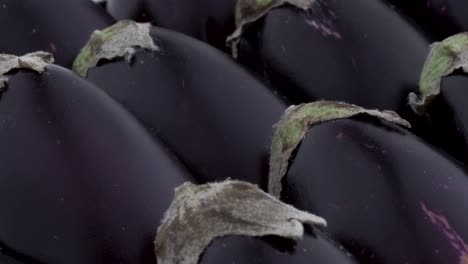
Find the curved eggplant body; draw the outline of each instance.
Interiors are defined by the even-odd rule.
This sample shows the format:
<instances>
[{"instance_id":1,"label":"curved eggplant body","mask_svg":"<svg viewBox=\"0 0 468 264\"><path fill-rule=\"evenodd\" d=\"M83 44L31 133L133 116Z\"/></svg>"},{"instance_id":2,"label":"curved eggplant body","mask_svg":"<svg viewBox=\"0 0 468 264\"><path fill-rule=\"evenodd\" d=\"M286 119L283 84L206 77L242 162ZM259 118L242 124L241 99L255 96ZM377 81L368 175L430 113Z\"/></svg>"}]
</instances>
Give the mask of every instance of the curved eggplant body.
<instances>
[{"instance_id":1,"label":"curved eggplant body","mask_svg":"<svg viewBox=\"0 0 468 264\"><path fill-rule=\"evenodd\" d=\"M459 75L457 76L451 76L447 77L442 80L441 93L428 108L424 116L414 116L422 121L418 129L419 135L429 142L441 148L454 157L466 166L468 165L468 114L466 110L466 105L468 98L468 89L467 91L468 79L466 76Z\"/></svg>"},{"instance_id":2,"label":"curved eggplant body","mask_svg":"<svg viewBox=\"0 0 468 264\"><path fill-rule=\"evenodd\" d=\"M300 209L319 214L328 220L327 231L342 244L362 263L465 263L468 256L468 231L466 224L468 220L468 174L449 159L407 132L362 119L334 121L313 127L302 143L283 183L282 199Z\"/></svg>"},{"instance_id":3,"label":"curved eggplant body","mask_svg":"<svg viewBox=\"0 0 468 264\"><path fill-rule=\"evenodd\" d=\"M131 66L123 60L110 61L88 71L88 79L95 83L128 109L133 114L153 133L162 139L199 178L200 182L215 181L227 178L239 179L266 186L268 170L269 147L273 130L272 126L281 115L285 108L282 102L268 89L220 52L201 42L178 33L153 27L151 34L159 50L153 53L146 51L137 52Z\"/></svg>"},{"instance_id":4,"label":"curved eggplant body","mask_svg":"<svg viewBox=\"0 0 468 264\"><path fill-rule=\"evenodd\" d=\"M421 27L424 32L436 40L441 40L452 35L465 31L468 31L468 17L465 12L468 10L468 4L466 1L452 0L416 0L412 1L398 0L390 0L389 2L394 5Z\"/></svg>"},{"instance_id":5,"label":"curved eggplant body","mask_svg":"<svg viewBox=\"0 0 468 264\"><path fill-rule=\"evenodd\" d=\"M183 33L206 42L218 48L228 50L225 41L227 36L233 31L235 26L234 19L234 9L236 0L200 0L196 1L188 0L140 0L136 1L120 0L109 0L107 6L108 11L115 19L130 19L142 22L147 22L151 21L154 25Z\"/></svg>"},{"instance_id":6,"label":"curved eggplant body","mask_svg":"<svg viewBox=\"0 0 468 264\"><path fill-rule=\"evenodd\" d=\"M293 264L326 263L347 264L358 263L345 249L323 235L319 232L309 233L307 231L303 238L295 243L286 240L276 239L272 237L264 238L257 238L239 237L233 236L220 238L213 241L204 253L202 258L199 264L231 263L254 264Z\"/></svg>"},{"instance_id":7,"label":"curved eggplant body","mask_svg":"<svg viewBox=\"0 0 468 264\"><path fill-rule=\"evenodd\" d=\"M134 118L106 94L92 84L59 66L49 65L44 73L38 74L21 70L10 76L7 89L2 95L0 102L0 172L0 244L41 263L155 263L152 245L157 227L171 201L175 187L191 179L184 166L177 162L161 143L147 134Z\"/></svg>"},{"instance_id":8,"label":"curved eggplant body","mask_svg":"<svg viewBox=\"0 0 468 264\"><path fill-rule=\"evenodd\" d=\"M369 1L361 0L353 1L343 0L325 1L319 0L313 2L309 10L305 11L288 5L270 10L262 19L246 26L238 47L238 58L240 63L255 70L265 81L278 89L291 100L292 105L323 99L342 101L359 105L365 108L395 110L406 107L406 92L417 90L420 71L423 65L429 44L420 33L399 14L386 5L383 1Z\"/></svg>"},{"instance_id":9,"label":"curved eggplant body","mask_svg":"<svg viewBox=\"0 0 468 264\"><path fill-rule=\"evenodd\" d=\"M52 53L56 59L56 63L66 67L71 67L73 60L93 31L107 26L113 23L113 19L99 6L87 0L43 0L39 1L35 0L0 0L0 33L2 40L0 43L0 53L5 53L19 55L39 50L48 51Z\"/></svg>"}]
</instances>

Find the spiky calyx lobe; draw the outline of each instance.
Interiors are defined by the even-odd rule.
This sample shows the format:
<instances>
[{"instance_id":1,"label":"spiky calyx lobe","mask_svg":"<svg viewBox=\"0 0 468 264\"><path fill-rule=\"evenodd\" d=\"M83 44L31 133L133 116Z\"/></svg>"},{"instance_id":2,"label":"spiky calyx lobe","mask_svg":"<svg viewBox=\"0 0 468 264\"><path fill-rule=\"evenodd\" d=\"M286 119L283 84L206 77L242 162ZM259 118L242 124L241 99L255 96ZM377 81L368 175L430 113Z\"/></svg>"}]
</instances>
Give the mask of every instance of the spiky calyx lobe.
<instances>
[{"instance_id":1,"label":"spiky calyx lobe","mask_svg":"<svg viewBox=\"0 0 468 264\"><path fill-rule=\"evenodd\" d=\"M408 99L410 105L416 113L421 114L425 112L428 106L435 97L440 94L442 78L449 75L458 69L461 69L468 74L468 32L452 35L441 42L432 43L429 54L424 64L419 82L419 86L420 94L410 93Z\"/></svg>"},{"instance_id":2,"label":"spiky calyx lobe","mask_svg":"<svg viewBox=\"0 0 468 264\"><path fill-rule=\"evenodd\" d=\"M0 54L0 92L4 89L8 80L8 76L9 72L15 69L25 69L32 70L36 72L41 73L45 70L46 66L53 63L54 61L53 55L51 53L40 51L36 51L38 52L29 53L22 56L18 56L9 54Z\"/></svg>"},{"instance_id":3,"label":"spiky calyx lobe","mask_svg":"<svg viewBox=\"0 0 468 264\"><path fill-rule=\"evenodd\" d=\"M198 185L187 182L176 189L175 197L166 214L158 230L155 242L155 251L158 263L163 264L177 263L182 264L197 264L200 256L208 245L216 238L229 235L238 235L255 237L273 235L296 240L302 238L304 231L303 224L326 226L325 219L297 209L280 201L259 189L256 185L239 181L227 181L223 182Z\"/></svg>"},{"instance_id":4,"label":"spiky calyx lobe","mask_svg":"<svg viewBox=\"0 0 468 264\"><path fill-rule=\"evenodd\" d=\"M86 77L89 69L97 66L98 62L102 59L113 60L111 59L122 58L129 62L133 57L137 48L142 48L151 51L157 51L158 49L150 35L151 23L139 23L129 20L123 20L103 30L97 30L93 32L88 42L78 55L73 64L73 70L82 77Z\"/></svg>"}]
</instances>

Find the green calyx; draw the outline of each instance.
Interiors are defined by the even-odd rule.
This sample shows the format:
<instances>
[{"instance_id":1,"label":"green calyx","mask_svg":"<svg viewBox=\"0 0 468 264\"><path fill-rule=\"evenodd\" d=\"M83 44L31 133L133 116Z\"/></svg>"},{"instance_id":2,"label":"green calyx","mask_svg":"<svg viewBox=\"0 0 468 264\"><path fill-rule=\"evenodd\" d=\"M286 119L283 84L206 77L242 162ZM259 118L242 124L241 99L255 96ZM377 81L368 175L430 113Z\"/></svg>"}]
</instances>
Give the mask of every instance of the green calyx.
<instances>
[{"instance_id":1,"label":"green calyx","mask_svg":"<svg viewBox=\"0 0 468 264\"><path fill-rule=\"evenodd\" d=\"M54 59L53 55L47 52L37 51L38 52L29 53L22 56L18 56L9 54L0 54L0 92L3 91L8 81L9 72L15 69L25 69L32 70L36 72L41 73L45 70L46 66L53 63Z\"/></svg>"},{"instance_id":2,"label":"green calyx","mask_svg":"<svg viewBox=\"0 0 468 264\"><path fill-rule=\"evenodd\" d=\"M93 32L86 46L80 51L73 64L73 70L82 77L86 77L88 70L96 66L101 59L107 59L109 60L121 57L127 59L125 60L130 61L136 51L136 48L141 48L152 51L157 51L158 49L150 35L150 31L151 25L148 23L138 23L128 20L123 20L101 31L97 30Z\"/></svg>"},{"instance_id":3,"label":"green calyx","mask_svg":"<svg viewBox=\"0 0 468 264\"><path fill-rule=\"evenodd\" d=\"M289 4L298 8L305 10L310 9L315 0L247 0L238 0L235 9L236 29L231 35L227 37L226 44L232 47L232 54L235 59L237 56L237 45L245 27L252 23L256 21L267 14L270 10L274 8L279 7L285 4Z\"/></svg>"},{"instance_id":4,"label":"green calyx","mask_svg":"<svg viewBox=\"0 0 468 264\"><path fill-rule=\"evenodd\" d=\"M154 249L158 264L197 264L203 252L214 239L225 236L244 236L257 237L273 235L293 240L298 240L302 238L304 233L304 225L325 227L327 223L325 219L316 215L296 209L290 205L284 203L250 183L239 181L229 181L197 185L190 183L186 183L176 188L174 200L169 207L158 229L154 244Z\"/></svg>"},{"instance_id":5,"label":"green calyx","mask_svg":"<svg viewBox=\"0 0 468 264\"><path fill-rule=\"evenodd\" d=\"M408 99L410 105L415 112L419 114L424 113L430 103L440 92L442 78L451 74L457 69L461 69L465 72L468 72L468 33L464 32L450 37L442 41L432 44L429 54L424 64L419 83L420 94L410 93Z\"/></svg>"},{"instance_id":6,"label":"green calyx","mask_svg":"<svg viewBox=\"0 0 468 264\"><path fill-rule=\"evenodd\" d=\"M256 13L260 13L265 11L266 10L271 6L273 6L279 1L275 0L257 0L255 1L238 1L236 5L235 17L236 19L236 25L239 25L242 19L253 15Z\"/></svg>"},{"instance_id":7,"label":"green calyx","mask_svg":"<svg viewBox=\"0 0 468 264\"><path fill-rule=\"evenodd\" d=\"M393 111L386 111L370 110L354 105L341 102L327 101L319 101L290 107L285 112L278 124L275 126L276 130L272 142L270 156L270 165L268 189L269 193L276 197L280 196L282 190L281 181L287 172L288 162L293 152L302 140L310 128L317 124L333 120L349 118L361 114L373 116L386 121L406 127L410 127L410 124Z\"/></svg>"}]
</instances>

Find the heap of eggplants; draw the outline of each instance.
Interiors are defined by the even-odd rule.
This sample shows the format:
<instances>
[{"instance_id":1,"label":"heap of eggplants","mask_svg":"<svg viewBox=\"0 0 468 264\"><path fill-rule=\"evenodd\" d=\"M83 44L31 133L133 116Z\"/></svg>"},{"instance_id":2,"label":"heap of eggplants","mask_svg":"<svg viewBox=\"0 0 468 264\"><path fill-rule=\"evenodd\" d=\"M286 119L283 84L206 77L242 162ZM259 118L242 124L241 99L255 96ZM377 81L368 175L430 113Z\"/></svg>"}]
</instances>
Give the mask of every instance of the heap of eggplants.
<instances>
[{"instance_id":1,"label":"heap of eggplants","mask_svg":"<svg viewBox=\"0 0 468 264\"><path fill-rule=\"evenodd\" d=\"M363 117L351 120L329 118L317 120L321 113L323 106L318 103L302 105L286 112L295 112L285 115L273 139L272 152L272 161L291 146L290 133L285 135L284 131L290 131L293 127L308 130L295 154L287 172L282 174L280 168L271 167L269 191L298 208L317 213L327 219L328 223L327 231L348 249L361 263L456 263L460 259L468 257L463 239L467 237L468 206L464 201L468 201L468 179L466 171L449 158L407 131L389 123Z\"/></svg>"},{"instance_id":2,"label":"heap of eggplants","mask_svg":"<svg viewBox=\"0 0 468 264\"><path fill-rule=\"evenodd\" d=\"M1 152L0 219L0 243L12 251L19 253L39 263L150 263L155 260L150 246L155 234L154 224L159 222L171 200L173 189L184 182L193 180L188 170L160 140L150 137L133 116L97 87L66 69L50 63L50 56L36 53L18 58L23 61L40 60L47 63L39 72L21 68L9 72L6 91L2 93L0 108L2 124L0 131Z\"/></svg>"},{"instance_id":3,"label":"heap of eggplants","mask_svg":"<svg viewBox=\"0 0 468 264\"><path fill-rule=\"evenodd\" d=\"M201 2L150 0L129 1L109 0L100 6L87 0L59 1L0 1L1 41L0 48L0 264L54 263L148 263L169 264L254 263L295 264L318 263L435 263L468 264L468 116L465 112L468 62L468 35L463 18L461 1L451 0L442 7L429 0L424 13L415 13L424 2L319 0L205 0Z\"/></svg>"},{"instance_id":4,"label":"heap of eggplants","mask_svg":"<svg viewBox=\"0 0 468 264\"><path fill-rule=\"evenodd\" d=\"M271 140L272 125L285 109L285 104L258 81L220 52L199 41L176 32L129 21L122 21L107 29L96 33L75 60L74 70L100 87L137 117L150 133L162 139L191 170L198 180L205 182L226 178L241 179L258 184L266 184L267 180L269 144ZM133 34L132 39L142 39L147 31L148 43L140 43L145 49L136 50L133 58L129 61L119 57L100 65L98 60L96 67L92 67L99 58L125 48L109 45L105 43L123 43L127 33ZM130 47L138 44L129 42Z\"/></svg>"},{"instance_id":5,"label":"heap of eggplants","mask_svg":"<svg viewBox=\"0 0 468 264\"><path fill-rule=\"evenodd\" d=\"M366 107L393 110L405 110L407 93L418 90L418 78L427 53L429 43L401 14L388 7L385 1L347 0L320 1L304 0L294 0L282 1L278 0L260 1L238 0L236 8L236 20L237 28L228 39L233 55L241 64L255 72L257 76L286 96L292 104L297 104L322 99L343 101Z\"/></svg>"}]
</instances>

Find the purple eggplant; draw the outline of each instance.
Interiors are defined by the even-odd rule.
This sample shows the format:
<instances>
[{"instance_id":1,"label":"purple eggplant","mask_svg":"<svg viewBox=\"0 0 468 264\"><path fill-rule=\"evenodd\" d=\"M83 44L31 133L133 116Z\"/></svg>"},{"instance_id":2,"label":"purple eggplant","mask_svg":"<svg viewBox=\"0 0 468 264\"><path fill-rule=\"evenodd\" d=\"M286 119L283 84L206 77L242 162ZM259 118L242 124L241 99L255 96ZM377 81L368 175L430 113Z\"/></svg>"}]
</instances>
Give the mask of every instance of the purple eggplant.
<instances>
[{"instance_id":1,"label":"purple eggplant","mask_svg":"<svg viewBox=\"0 0 468 264\"><path fill-rule=\"evenodd\" d=\"M316 227L326 227L326 220L318 216L297 209L281 202L261 190L256 186L245 182L233 181L225 181L201 185L185 184L176 189L174 201L167 211L166 215L158 229L158 234L155 241L155 252L159 264L183 263L192 264L238 263L249 264L282 264L291 263L295 264L316 263L340 263L347 264L356 263L353 257L335 242L327 237Z\"/></svg>"},{"instance_id":2,"label":"purple eggplant","mask_svg":"<svg viewBox=\"0 0 468 264\"><path fill-rule=\"evenodd\" d=\"M240 179L265 186L268 172L268 155L273 125L285 108L281 100L248 73L230 60L228 56L200 41L175 32L129 21L121 21L113 26L95 34L76 60L74 66L75 71L96 84L124 106L144 124L148 130L166 143L201 182L214 181L227 178Z\"/></svg>"},{"instance_id":3,"label":"purple eggplant","mask_svg":"<svg viewBox=\"0 0 468 264\"><path fill-rule=\"evenodd\" d=\"M381 121L360 115L348 120L349 106L320 102L289 108L279 125L272 146L272 157L279 157L278 153L293 155L289 165L272 166L270 177L270 191L297 208L318 214L328 220L327 232L355 256L360 263L461 263L465 263L468 258L468 230L466 226L468 216L468 175L466 169L457 165L450 157L441 153L407 131L386 121ZM277 164L277 160L272 159L272 164ZM393 113L388 120L395 119Z\"/></svg>"},{"instance_id":4,"label":"purple eggplant","mask_svg":"<svg viewBox=\"0 0 468 264\"><path fill-rule=\"evenodd\" d=\"M230 236L221 238L213 241L204 253L200 264L232 263L253 264L298 264L321 263L327 263L346 264L359 263L348 251L319 231L309 232L305 233L303 238L295 243L290 241L272 237L257 238L237 237Z\"/></svg>"},{"instance_id":5,"label":"purple eggplant","mask_svg":"<svg viewBox=\"0 0 468 264\"><path fill-rule=\"evenodd\" d=\"M183 33L206 42L218 48L228 51L225 41L226 37L235 29L234 9L236 0L199 0L195 1L189 0L136 0L132 1L126 0L108 0L107 7L110 14L116 19L131 19L140 22L151 22L156 26L169 29Z\"/></svg>"},{"instance_id":6,"label":"purple eggplant","mask_svg":"<svg viewBox=\"0 0 468 264\"><path fill-rule=\"evenodd\" d=\"M468 6L468 2L461 0L413 0L409 1L403 0L389 0L389 2L397 7L404 14L413 20L417 24L418 24L427 35L436 40L441 40L457 33L468 30L468 18L467 14Z\"/></svg>"},{"instance_id":7,"label":"purple eggplant","mask_svg":"<svg viewBox=\"0 0 468 264\"><path fill-rule=\"evenodd\" d=\"M406 108L406 94L417 89L417 81L428 47L428 41L404 17L381 0L372 1L360 0L353 1L345 0L284 0L253 1L239 0L236 7L237 29L228 39L233 47L233 54L241 64L253 70L267 83L279 90L290 99L292 104L302 103L322 99L343 101L359 105L363 107L396 110Z\"/></svg>"},{"instance_id":8,"label":"purple eggplant","mask_svg":"<svg viewBox=\"0 0 468 264\"><path fill-rule=\"evenodd\" d=\"M89 0L18 0L0 0L0 33L2 37L0 44L0 53L20 55L38 50L44 50L53 53L57 63L65 67L71 67L74 58L94 30L106 27L113 23L113 19L99 6Z\"/></svg>"},{"instance_id":9,"label":"purple eggplant","mask_svg":"<svg viewBox=\"0 0 468 264\"><path fill-rule=\"evenodd\" d=\"M174 188L184 182L192 180L192 176L163 143L155 137L151 137L135 118L109 96L89 82L66 69L52 64L50 54L40 52L19 57L1 54L0 82L6 90L1 94L0 107L0 172L0 246L31 259L31 263L156 263L152 245L157 226L170 203Z\"/></svg>"},{"instance_id":10,"label":"purple eggplant","mask_svg":"<svg viewBox=\"0 0 468 264\"><path fill-rule=\"evenodd\" d=\"M450 37L440 42L433 43L421 73L419 85L419 93L413 93L409 95L409 103L414 112L413 119L420 120L417 128L418 134L428 141L450 154L466 166L468 165L468 116L466 110L466 104L468 101L468 91L466 88L468 81L467 76L463 72L468 72L468 62L467 58L468 50L468 33L461 33Z\"/></svg>"}]
</instances>

